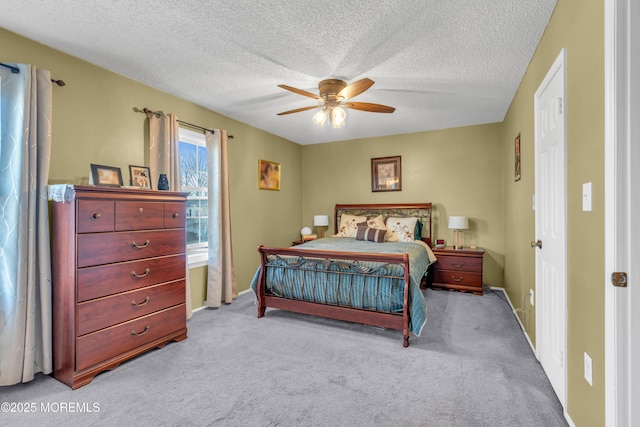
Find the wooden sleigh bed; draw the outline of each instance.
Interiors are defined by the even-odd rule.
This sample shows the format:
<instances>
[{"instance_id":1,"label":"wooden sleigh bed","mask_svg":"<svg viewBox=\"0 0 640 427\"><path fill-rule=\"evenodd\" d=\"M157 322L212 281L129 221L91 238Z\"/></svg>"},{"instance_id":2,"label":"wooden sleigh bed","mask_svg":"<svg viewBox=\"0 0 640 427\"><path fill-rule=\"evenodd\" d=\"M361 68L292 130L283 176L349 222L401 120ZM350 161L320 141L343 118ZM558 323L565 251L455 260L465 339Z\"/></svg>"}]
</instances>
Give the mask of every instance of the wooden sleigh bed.
<instances>
[{"instance_id":1,"label":"wooden sleigh bed","mask_svg":"<svg viewBox=\"0 0 640 427\"><path fill-rule=\"evenodd\" d=\"M432 231L432 203L408 204L341 204L335 206L334 224L337 235L343 218L381 218L412 223L411 218L417 218L420 225L415 232L419 242L387 242L381 243L359 242L354 238L325 238L289 248L258 247L261 262L251 286L257 295L258 317L263 317L267 307L328 318L376 326L403 331L403 346L408 347L410 333L419 334L426 321L426 303L420 288L425 284L429 267L435 260L430 250ZM361 247L369 248L362 252Z\"/></svg>"}]
</instances>

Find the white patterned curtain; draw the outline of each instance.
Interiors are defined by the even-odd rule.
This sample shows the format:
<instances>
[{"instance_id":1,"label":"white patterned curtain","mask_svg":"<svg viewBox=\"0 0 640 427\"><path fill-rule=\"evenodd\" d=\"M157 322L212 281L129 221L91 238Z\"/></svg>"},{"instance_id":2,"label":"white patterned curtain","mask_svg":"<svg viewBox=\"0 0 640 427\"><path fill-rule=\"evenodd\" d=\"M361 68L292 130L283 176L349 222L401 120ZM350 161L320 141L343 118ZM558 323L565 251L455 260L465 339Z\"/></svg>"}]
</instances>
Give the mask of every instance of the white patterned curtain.
<instances>
[{"instance_id":1,"label":"white patterned curtain","mask_svg":"<svg viewBox=\"0 0 640 427\"><path fill-rule=\"evenodd\" d=\"M177 117L173 114L166 114L162 112L157 112L148 115L150 135L149 143L150 169L151 179L155 181L152 188L157 188L157 183L159 176L163 173L167 175L171 191L181 191L179 148L179 128ZM186 319L192 318L192 311L189 273L187 264L186 269Z\"/></svg>"},{"instance_id":2,"label":"white patterned curtain","mask_svg":"<svg viewBox=\"0 0 640 427\"><path fill-rule=\"evenodd\" d=\"M11 385L32 380L38 371L47 374L52 371L52 340L51 271L47 188L51 143L51 125L52 87L49 70L38 70L30 65L18 64L18 74L0 66L0 386Z\"/></svg>"},{"instance_id":3,"label":"white patterned curtain","mask_svg":"<svg viewBox=\"0 0 640 427\"><path fill-rule=\"evenodd\" d=\"M231 236L230 202L229 193L227 152L228 144L227 130L215 130L215 133L205 132L208 160L208 185L209 203L208 222L209 226L208 235L208 249L209 253L207 291L207 307L219 307L222 302L229 304L237 295L236 278L233 259Z\"/></svg>"}]
</instances>

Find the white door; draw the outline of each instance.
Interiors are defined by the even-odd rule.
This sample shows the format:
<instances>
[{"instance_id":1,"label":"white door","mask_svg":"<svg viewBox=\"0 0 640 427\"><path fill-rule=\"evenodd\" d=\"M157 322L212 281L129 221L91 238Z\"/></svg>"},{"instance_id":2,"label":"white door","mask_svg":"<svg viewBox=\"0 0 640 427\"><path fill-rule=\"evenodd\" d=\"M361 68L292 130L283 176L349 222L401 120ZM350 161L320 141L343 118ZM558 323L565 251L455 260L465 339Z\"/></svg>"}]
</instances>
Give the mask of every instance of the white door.
<instances>
[{"instance_id":1,"label":"white door","mask_svg":"<svg viewBox=\"0 0 640 427\"><path fill-rule=\"evenodd\" d=\"M561 403L565 406L566 375L565 370L566 338L566 244L565 113L565 50L563 49L534 95L535 127L535 176L536 210L535 214L536 240L541 243L536 249L536 353Z\"/></svg>"},{"instance_id":2,"label":"white door","mask_svg":"<svg viewBox=\"0 0 640 427\"><path fill-rule=\"evenodd\" d=\"M604 280L605 308L605 378L606 426L640 426L640 309L640 224L639 219L640 201L640 108L640 4L636 0L605 0L605 100L606 104L605 137L605 276ZM614 272L626 272L628 277L628 287L614 287L609 276Z\"/></svg>"}]
</instances>

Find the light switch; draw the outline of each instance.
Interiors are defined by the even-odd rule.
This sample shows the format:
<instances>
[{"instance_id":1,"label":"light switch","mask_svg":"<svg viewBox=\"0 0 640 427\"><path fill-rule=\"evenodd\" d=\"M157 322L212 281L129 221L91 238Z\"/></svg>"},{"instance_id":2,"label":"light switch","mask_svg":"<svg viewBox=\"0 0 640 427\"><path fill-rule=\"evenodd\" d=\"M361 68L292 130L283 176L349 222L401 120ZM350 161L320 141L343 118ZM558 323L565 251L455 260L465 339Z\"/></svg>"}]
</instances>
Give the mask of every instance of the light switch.
<instances>
[{"instance_id":1,"label":"light switch","mask_svg":"<svg viewBox=\"0 0 640 427\"><path fill-rule=\"evenodd\" d=\"M592 184L593 183L589 182L583 184L582 193L582 210L585 211L592 211Z\"/></svg>"},{"instance_id":2,"label":"light switch","mask_svg":"<svg viewBox=\"0 0 640 427\"><path fill-rule=\"evenodd\" d=\"M585 351L584 354L584 376L585 380L590 384L588 385L593 385L592 368L592 359Z\"/></svg>"}]
</instances>

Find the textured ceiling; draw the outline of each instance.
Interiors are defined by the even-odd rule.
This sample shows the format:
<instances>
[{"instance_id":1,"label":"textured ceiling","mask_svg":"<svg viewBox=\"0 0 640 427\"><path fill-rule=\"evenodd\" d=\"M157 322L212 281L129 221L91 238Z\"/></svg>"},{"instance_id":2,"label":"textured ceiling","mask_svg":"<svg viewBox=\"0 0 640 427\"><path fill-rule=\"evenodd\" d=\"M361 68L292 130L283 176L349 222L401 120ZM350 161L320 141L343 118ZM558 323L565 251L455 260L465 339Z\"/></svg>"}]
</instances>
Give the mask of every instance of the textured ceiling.
<instances>
[{"instance_id":1,"label":"textured ceiling","mask_svg":"<svg viewBox=\"0 0 640 427\"><path fill-rule=\"evenodd\" d=\"M307 144L405 133L502 121L558 0L351 0L347 1L325 0L174 0L98 1L76 0L1 0L0 26L87 61L300 144ZM317 109L279 117L278 112L311 105L318 102L276 87L282 83L315 93L320 80L337 77L350 83L366 76L377 83L353 101L378 103L397 107L393 115L347 110L346 126L339 129L315 125L311 119ZM215 128L216 123L201 123Z\"/></svg>"}]
</instances>

